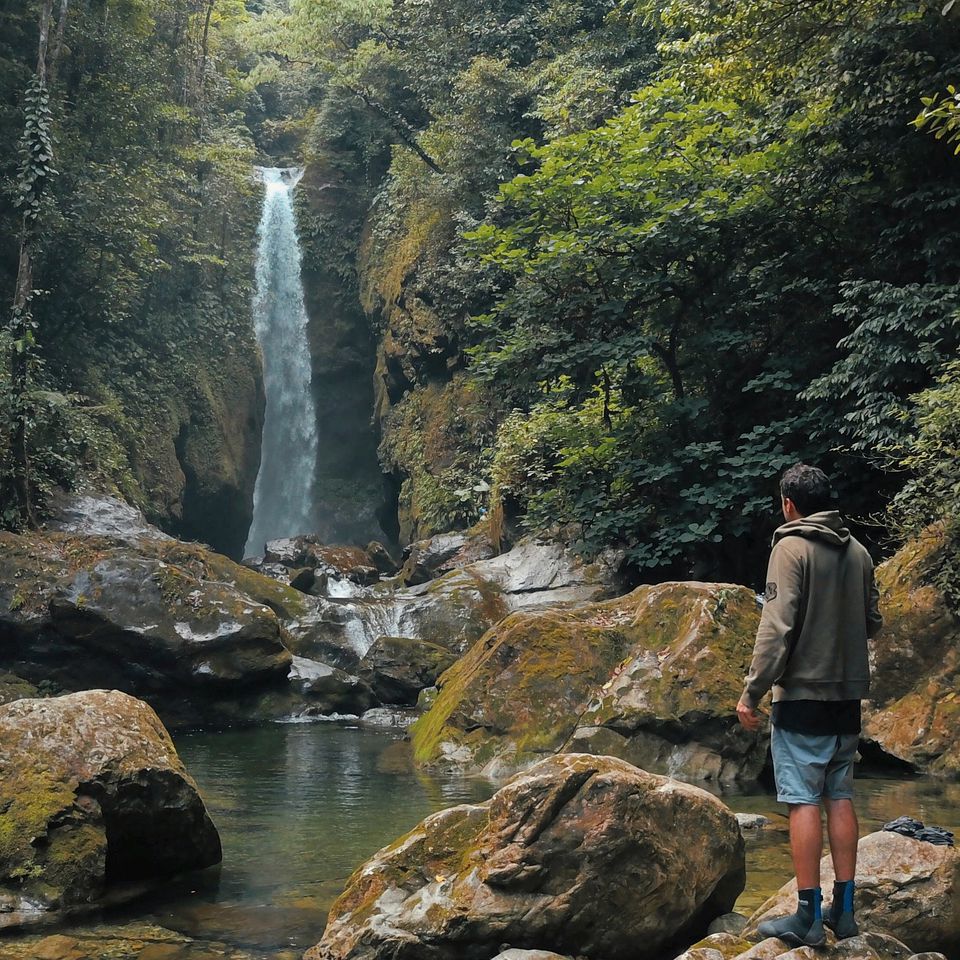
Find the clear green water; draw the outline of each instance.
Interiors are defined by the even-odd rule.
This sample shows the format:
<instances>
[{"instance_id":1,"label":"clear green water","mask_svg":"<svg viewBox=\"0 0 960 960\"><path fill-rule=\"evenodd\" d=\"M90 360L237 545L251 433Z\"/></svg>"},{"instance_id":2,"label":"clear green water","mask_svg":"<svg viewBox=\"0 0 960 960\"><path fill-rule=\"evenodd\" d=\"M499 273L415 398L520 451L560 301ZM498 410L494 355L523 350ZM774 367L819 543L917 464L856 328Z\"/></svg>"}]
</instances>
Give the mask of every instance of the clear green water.
<instances>
[{"instance_id":1,"label":"clear green water","mask_svg":"<svg viewBox=\"0 0 960 960\"><path fill-rule=\"evenodd\" d=\"M91 923L64 932L72 936L92 936L89 956L166 960L292 960L320 939L328 910L352 870L382 846L408 830L429 813L455 803L484 801L496 788L489 781L416 771L400 735L325 724L290 724L227 732L178 735L175 739L182 759L197 781L223 839L224 863L218 871L177 883ZM955 830L960 824L960 785L935 781L859 779L858 794L862 833L870 832L896 816L906 813ZM791 876L785 817L772 796L763 790L723 796L733 810L766 814L774 823L747 840L748 885L736 908L747 914ZM106 948L102 935L131 936L146 922L197 940L192 944L174 943ZM0 945L0 957L31 957L27 944L20 938L21 949Z\"/></svg>"}]
</instances>

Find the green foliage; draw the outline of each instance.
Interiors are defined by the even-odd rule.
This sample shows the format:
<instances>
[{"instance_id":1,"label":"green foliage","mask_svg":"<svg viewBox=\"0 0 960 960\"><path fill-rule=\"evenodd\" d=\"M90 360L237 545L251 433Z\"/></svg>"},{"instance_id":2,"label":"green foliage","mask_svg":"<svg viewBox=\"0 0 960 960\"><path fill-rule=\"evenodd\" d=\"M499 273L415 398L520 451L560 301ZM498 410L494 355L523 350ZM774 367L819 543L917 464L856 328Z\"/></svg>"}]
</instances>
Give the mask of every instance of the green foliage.
<instances>
[{"instance_id":1,"label":"green foliage","mask_svg":"<svg viewBox=\"0 0 960 960\"><path fill-rule=\"evenodd\" d=\"M841 285L842 301L835 306L835 313L846 320L852 331L837 344L846 354L829 372L805 389L803 396L813 401L824 401L824 415L842 411L842 419L830 422L829 433L844 438L850 449L868 456L884 455L884 449L904 439L904 432L912 427L904 414L910 393L925 383L960 348L960 288L934 284L895 286L878 281L856 281Z\"/></svg>"},{"instance_id":2,"label":"green foliage","mask_svg":"<svg viewBox=\"0 0 960 960\"><path fill-rule=\"evenodd\" d=\"M53 146L51 134L51 115L48 90L39 78L33 77L24 94L24 131L20 144L20 165L15 185L14 206L21 211L27 223L35 223L39 216L44 195L51 180L57 174L53 164Z\"/></svg>"},{"instance_id":3,"label":"green foliage","mask_svg":"<svg viewBox=\"0 0 960 960\"><path fill-rule=\"evenodd\" d=\"M896 529L904 537L918 536L930 524L940 524L945 533L945 547L939 553L933 577L955 612L960 614L960 362L953 360L945 369L934 385L914 396L902 415L914 428L894 451L899 456L899 466L908 472L908 480L892 502L891 512Z\"/></svg>"},{"instance_id":4,"label":"green foliage","mask_svg":"<svg viewBox=\"0 0 960 960\"><path fill-rule=\"evenodd\" d=\"M250 174L255 150L247 121L257 97L244 81L239 31L249 15L241 2L217 2L204 45L204 11L188 0L129 0L121 4L72 4L49 89L32 84L15 111L0 112L0 132L9 143L23 129L19 167L2 170L12 178L16 208L0 208L0 284L11 293L16 269L20 213L35 227L34 285L42 292L3 346L4 360L14 351L37 350L30 389L15 396L5 383L0 428L4 440L20 410L27 416L29 448L40 500L53 484L68 484L81 472L115 483L157 517L170 509L182 479L172 450L185 414L179 398L196 396L196 381L210 379L206 371L235 369L241 356L253 363L250 265L258 192ZM0 76L27 75L36 56L37 2L22 12L0 11ZM13 470L7 441L0 458L5 505ZM8 509L3 524L18 522ZM202 397L192 415L202 417Z\"/></svg>"},{"instance_id":5,"label":"green foliage","mask_svg":"<svg viewBox=\"0 0 960 960\"><path fill-rule=\"evenodd\" d=\"M926 128L939 140L944 140L948 143L957 143L953 153L960 156L960 94L955 86L948 84L946 96L937 95L921 98L924 108L912 123L919 130Z\"/></svg>"}]
</instances>

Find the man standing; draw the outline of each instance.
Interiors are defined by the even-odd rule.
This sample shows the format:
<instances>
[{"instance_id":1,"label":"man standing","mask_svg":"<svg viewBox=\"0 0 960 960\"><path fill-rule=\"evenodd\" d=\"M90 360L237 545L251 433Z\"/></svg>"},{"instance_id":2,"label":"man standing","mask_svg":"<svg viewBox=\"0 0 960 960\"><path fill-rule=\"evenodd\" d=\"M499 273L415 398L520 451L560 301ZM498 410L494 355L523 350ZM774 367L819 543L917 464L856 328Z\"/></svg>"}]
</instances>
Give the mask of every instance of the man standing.
<instances>
[{"instance_id":1,"label":"man standing","mask_svg":"<svg viewBox=\"0 0 960 960\"><path fill-rule=\"evenodd\" d=\"M859 741L861 700L870 687L867 642L882 626L872 561L866 549L851 535L832 505L832 490L827 476L818 468L799 463L784 472L780 486L784 524L775 531L766 580L765 602L750 669L736 713L746 730L758 731L762 718L756 707L768 690L773 689L771 745L778 800L789 805L791 851L798 885L798 908L794 914L760 924L759 933L797 945L819 945L825 941L824 922L840 939L857 935L853 901L859 824L852 801L853 763ZM829 843L836 876L831 907L825 919L821 912L820 861L822 848L821 801L826 808Z\"/></svg>"}]
</instances>

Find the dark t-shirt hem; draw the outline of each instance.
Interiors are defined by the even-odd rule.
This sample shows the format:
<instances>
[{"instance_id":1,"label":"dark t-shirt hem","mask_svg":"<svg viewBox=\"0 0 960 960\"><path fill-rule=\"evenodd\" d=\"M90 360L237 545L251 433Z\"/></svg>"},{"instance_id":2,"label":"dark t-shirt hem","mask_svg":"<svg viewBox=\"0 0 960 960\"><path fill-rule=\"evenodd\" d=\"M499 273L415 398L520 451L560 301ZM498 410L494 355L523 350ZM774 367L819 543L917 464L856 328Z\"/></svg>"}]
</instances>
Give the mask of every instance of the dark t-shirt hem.
<instances>
[{"instance_id":1,"label":"dark t-shirt hem","mask_svg":"<svg viewBox=\"0 0 960 960\"><path fill-rule=\"evenodd\" d=\"M773 704L772 721L775 726L789 731L811 735L838 735L859 734L861 730L861 700L783 700Z\"/></svg>"}]
</instances>

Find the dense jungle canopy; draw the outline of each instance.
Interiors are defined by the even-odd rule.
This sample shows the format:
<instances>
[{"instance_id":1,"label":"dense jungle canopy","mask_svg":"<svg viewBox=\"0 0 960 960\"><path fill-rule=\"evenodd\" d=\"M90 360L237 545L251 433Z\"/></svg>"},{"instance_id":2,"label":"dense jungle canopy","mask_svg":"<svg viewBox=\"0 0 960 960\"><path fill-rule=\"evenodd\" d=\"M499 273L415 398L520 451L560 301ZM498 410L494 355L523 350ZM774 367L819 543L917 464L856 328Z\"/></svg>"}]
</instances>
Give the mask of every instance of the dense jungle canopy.
<instances>
[{"instance_id":1,"label":"dense jungle canopy","mask_svg":"<svg viewBox=\"0 0 960 960\"><path fill-rule=\"evenodd\" d=\"M878 547L938 520L955 535L960 507L960 285L960 158L954 155L960 128L960 7L890 0L286 0L0 0L0 282L6 310L0 347L0 523L11 528L36 521L52 488L90 477L110 483L173 530L202 536L187 500L172 508L175 473L188 486L204 462L225 463L223 429L256 433L255 415L224 428L238 383L256 380L250 309L258 188L250 173L254 163L307 166L299 213L306 264L319 264L363 315L377 364L374 408L381 468L394 486L395 535L405 539L484 521L495 532L556 530L588 553L622 548L639 578L698 575L754 581L776 509L776 474L799 458L820 463L837 478L841 503ZM318 203L317 183L335 189L336 202Z\"/></svg>"}]
</instances>

